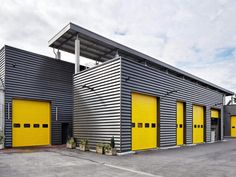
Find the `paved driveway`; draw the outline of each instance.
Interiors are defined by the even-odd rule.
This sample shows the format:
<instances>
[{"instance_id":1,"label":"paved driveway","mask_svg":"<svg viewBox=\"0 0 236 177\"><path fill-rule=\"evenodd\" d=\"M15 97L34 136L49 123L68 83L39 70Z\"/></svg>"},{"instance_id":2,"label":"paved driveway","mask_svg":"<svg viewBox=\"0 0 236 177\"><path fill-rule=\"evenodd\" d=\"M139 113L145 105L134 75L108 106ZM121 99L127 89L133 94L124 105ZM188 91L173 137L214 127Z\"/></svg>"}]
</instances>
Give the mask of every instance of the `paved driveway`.
<instances>
[{"instance_id":1,"label":"paved driveway","mask_svg":"<svg viewBox=\"0 0 236 177\"><path fill-rule=\"evenodd\" d=\"M70 150L63 148L29 149L23 150L19 152L0 151L0 177L35 177L45 177L59 176L72 177L77 176L86 177L99 176L104 177L117 176L115 177L124 176L132 177L141 176L143 177L148 176L183 177L221 177L225 176L232 177L236 176L236 138L225 142L221 142L212 144L208 144L164 150L154 150L139 152L139 153L122 156L111 157L90 152L81 152L78 150Z\"/></svg>"}]
</instances>

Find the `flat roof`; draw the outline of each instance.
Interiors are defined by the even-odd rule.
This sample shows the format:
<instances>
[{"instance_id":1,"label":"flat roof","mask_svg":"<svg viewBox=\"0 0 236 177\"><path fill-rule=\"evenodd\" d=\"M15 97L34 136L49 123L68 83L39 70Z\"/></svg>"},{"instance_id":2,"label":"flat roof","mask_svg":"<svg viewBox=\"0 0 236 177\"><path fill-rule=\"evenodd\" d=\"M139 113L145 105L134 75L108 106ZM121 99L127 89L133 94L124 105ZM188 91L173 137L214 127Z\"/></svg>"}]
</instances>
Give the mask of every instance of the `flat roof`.
<instances>
[{"instance_id":1,"label":"flat roof","mask_svg":"<svg viewBox=\"0 0 236 177\"><path fill-rule=\"evenodd\" d=\"M235 93L214 84L184 71L170 65L159 60L137 51L133 49L118 43L100 35L72 23L70 23L67 25L52 38L48 41L49 47L54 48L74 54L75 46L75 40L78 34L80 42L80 55L84 57L92 59L98 61L103 62L114 58L116 52L118 49L120 57L125 57L136 60L142 61L146 61L157 65L171 72L175 72L176 74L181 75L204 85L206 85L226 94L226 96L232 95Z\"/></svg>"}]
</instances>

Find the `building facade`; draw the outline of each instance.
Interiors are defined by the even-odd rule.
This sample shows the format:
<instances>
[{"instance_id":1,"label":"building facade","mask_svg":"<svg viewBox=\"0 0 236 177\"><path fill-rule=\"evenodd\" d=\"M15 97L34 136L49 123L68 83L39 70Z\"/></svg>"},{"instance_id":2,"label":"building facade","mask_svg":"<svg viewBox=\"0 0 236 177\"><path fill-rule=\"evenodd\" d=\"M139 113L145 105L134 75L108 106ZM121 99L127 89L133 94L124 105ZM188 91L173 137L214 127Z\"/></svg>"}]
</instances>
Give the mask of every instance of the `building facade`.
<instances>
[{"instance_id":1,"label":"building facade","mask_svg":"<svg viewBox=\"0 0 236 177\"><path fill-rule=\"evenodd\" d=\"M234 104L230 104L232 105L225 105L224 108L224 136L228 137L232 137L235 138L236 136L236 105Z\"/></svg>"},{"instance_id":2,"label":"building facade","mask_svg":"<svg viewBox=\"0 0 236 177\"><path fill-rule=\"evenodd\" d=\"M5 147L33 146L38 145L48 145L65 143L67 136L72 134L73 96L73 84L74 64L58 60L8 46L4 46L1 50L0 55L0 72L4 90L3 94L4 98L1 103L3 115L3 122L5 137Z\"/></svg>"},{"instance_id":3,"label":"building facade","mask_svg":"<svg viewBox=\"0 0 236 177\"><path fill-rule=\"evenodd\" d=\"M161 147L178 146L218 141L223 139L224 133L223 129L228 122L224 120L224 111L223 107L225 96L233 95L234 93L158 60L85 29L70 23L52 38L49 42L49 46L55 49L75 54L75 64L70 63L36 54L11 47L5 45L0 51L0 72L1 76L0 101L2 107L0 118L5 135L5 147L13 147L64 144L68 136L73 135L78 143L84 138L88 139L89 148L94 149L98 143L109 143L114 136L116 148L121 152L160 148ZM86 68L80 65L80 56L95 60L97 65L90 68Z\"/></svg>"},{"instance_id":4,"label":"building facade","mask_svg":"<svg viewBox=\"0 0 236 177\"><path fill-rule=\"evenodd\" d=\"M187 144L195 144L219 140L223 140L223 111L224 97L234 94L234 93L190 74L172 66L113 41L72 23L69 23L49 41L49 46L64 51L75 54L74 96L73 129L73 134L79 144L80 139L84 138L88 139L90 148L95 148L96 144L101 143L108 143L113 136L115 137L116 148L121 152ZM99 65L83 71L78 71L81 56L103 63Z\"/></svg>"},{"instance_id":5,"label":"building facade","mask_svg":"<svg viewBox=\"0 0 236 177\"><path fill-rule=\"evenodd\" d=\"M219 140L223 140L223 107L222 103L224 98L224 94L212 89L197 84L190 81L133 61L125 58L118 58L104 63L96 67L80 72L74 76L74 117L73 122L74 136L78 139L87 138L91 147L95 147L97 143L108 142L113 135L116 141L117 147L121 152L133 150L137 150L177 145L203 143L211 141L212 115L212 111L218 112L216 117L218 121ZM149 102L149 97L154 98L154 108L152 108L152 102ZM181 123L178 126L178 114L180 114ZM154 111L153 120L149 119L152 111ZM182 108L178 108L178 103L182 103ZM176 142L179 137L180 143ZM143 116L139 118L139 114Z\"/></svg>"}]
</instances>

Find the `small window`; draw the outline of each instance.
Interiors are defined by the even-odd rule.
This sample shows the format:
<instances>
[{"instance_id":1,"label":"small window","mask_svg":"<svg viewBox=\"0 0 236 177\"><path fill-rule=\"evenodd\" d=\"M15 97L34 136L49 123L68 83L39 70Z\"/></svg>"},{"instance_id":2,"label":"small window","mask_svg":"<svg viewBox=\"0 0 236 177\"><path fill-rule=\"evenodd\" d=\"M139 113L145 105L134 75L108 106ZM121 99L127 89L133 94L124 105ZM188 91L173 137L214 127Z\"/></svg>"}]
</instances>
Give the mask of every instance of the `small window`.
<instances>
[{"instance_id":1,"label":"small window","mask_svg":"<svg viewBox=\"0 0 236 177\"><path fill-rule=\"evenodd\" d=\"M194 128L197 128L197 125L194 125Z\"/></svg>"},{"instance_id":2,"label":"small window","mask_svg":"<svg viewBox=\"0 0 236 177\"><path fill-rule=\"evenodd\" d=\"M198 128L200 128L200 125L198 125Z\"/></svg>"},{"instance_id":3,"label":"small window","mask_svg":"<svg viewBox=\"0 0 236 177\"><path fill-rule=\"evenodd\" d=\"M201 128L203 128L203 125L201 125Z\"/></svg>"},{"instance_id":4,"label":"small window","mask_svg":"<svg viewBox=\"0 0 236 177\"><path fill-rule=\"evenodd\" d=\"M132 127L135 128L135 123L132 123Z\"/></svg>"},{"instance_id":5,"label":"small window","mask_svg":"<svg viewBox=\"0 0 236 177\"><path fill-rule=\"evenodd\" d=\"M44 128L48 128L48 124L43 124L42 128L43 127Z\"/></svg>"},{"instance_id":6,"label":"small window","mask_svg":"<svg viewBox=\"0 0 236 177\"><path fill-rule=\"evenodd\" d=\"M142 123L138 123L138 128L142 128L143 124Z\"/></svg>"},{"instance_id":7,"label":"small window","mask_svg":"<svg viewBox=\"0 0 236 177\"><path fill-rule=\"evenodd\" d=\"M20 124L18 123L14 123L13 127L14 125L14 128L20 128Z\"/></svg>"},{"instance_id":8,"label":"small window","mask_svg":"<svg viewBox=\"0 0 236 177\"><path fill-rule=\"evenodd\" d=\"M24 128L30 128L30 124L24 124Z\"/></svg>"},{"instance_id":9,"label":"small window","mask_svg":"<svg viewBox=\"0 0 236 177\"><path fill-rule=\"evenodd\" d=\"M41 126L38 124L34 124L34 128L39 128Z\"/></svg>"},{"instance_id":10,"label":"small window","mask_svg":"<svg viewBox=\"0 0 236 177\"><path fill-rule=\"evenodd\" d=\"M231 127L234 128L235 128L235 126Z\"/></svg>"},{"instance_id":11,"label":"small window","mask_svg":"<svg viewBox=\"0 0 236 177\"><path fill-rule=\"evenodd\" d=\"M149 123L145 123L145 128L149 128Z\"/></svg>"},{"instance_id":12,"label":"small window","mask_svg":"<svg viewBox=\"0 0 236 177\"><path fill-rule=\"evenodd\" d=\"M156 124L154 123L152 123L152 128L155 128L156 126Z\"/></svg>"},{"instance_id":13,"label":"small window","mask_svg":"<svg viewBox=\"0 0 236 177\"><path fill-rule=\"evenodd\" d=\"M180 128L184 127L182 126L184 125L180 124Z\"/></svg>"}]
</instances>

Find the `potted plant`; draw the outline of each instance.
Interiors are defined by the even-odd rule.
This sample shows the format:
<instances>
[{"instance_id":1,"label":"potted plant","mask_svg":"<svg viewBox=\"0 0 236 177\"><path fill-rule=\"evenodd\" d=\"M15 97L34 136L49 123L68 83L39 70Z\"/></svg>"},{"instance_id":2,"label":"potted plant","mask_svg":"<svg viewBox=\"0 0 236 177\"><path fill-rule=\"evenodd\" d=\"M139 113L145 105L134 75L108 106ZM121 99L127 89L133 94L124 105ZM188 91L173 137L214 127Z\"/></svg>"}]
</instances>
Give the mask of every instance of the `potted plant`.
<instances>
[{"instance_id":1,"label":"potted plant","mask_svg":"<svg viewBox=\"0 0 236 177\"><path fill-rule=\"evenodd\" d=\"M71 149L75 149L76 147L76 142L74 138L72 137L68 139L67 142L66 147Z\"/></svg>"},{"instance_id":2,"label":"potted plant","mask_svg":"<svg viewBox=\"0 0 236 177\"><path fill-rule=\"evenodd\" d=\"M4 136L2 131L0 129L0 149L3 149L5 147L3 146L4 140Z\"/></svg>"},{"instance_id":3,"label":"potted plant","mask_svg":"<svg viewBox=\"0 0 236 177\"><path fill-rule=\"evenodd\" d=\"M96 145L96 153L103 154L104 152L104 144L100 143Z\"/></svg>"},{"instance_id":4,"label":"potted plant","mask_svg":"<svg viewBox=\"0 0 236 177\"><path fill-rule=\"evenodd\" d=\"M88 140L86 139L81 139L80 142L79 147L81 151L88 151L89 150L88 145Z\"/></svg>"},{"instance_id":5,"label":"potted plant","mask_svg":"<svg viewBox=\"0 0 236 177\"><path fill-rule=\"evenodd\" d=\"M108 144L104 146L105 154L108 155L116 155L117 151L116 153L115 142L114 137L112 137L111 140L110 144Z\"/></svg>"}]
</instances>

